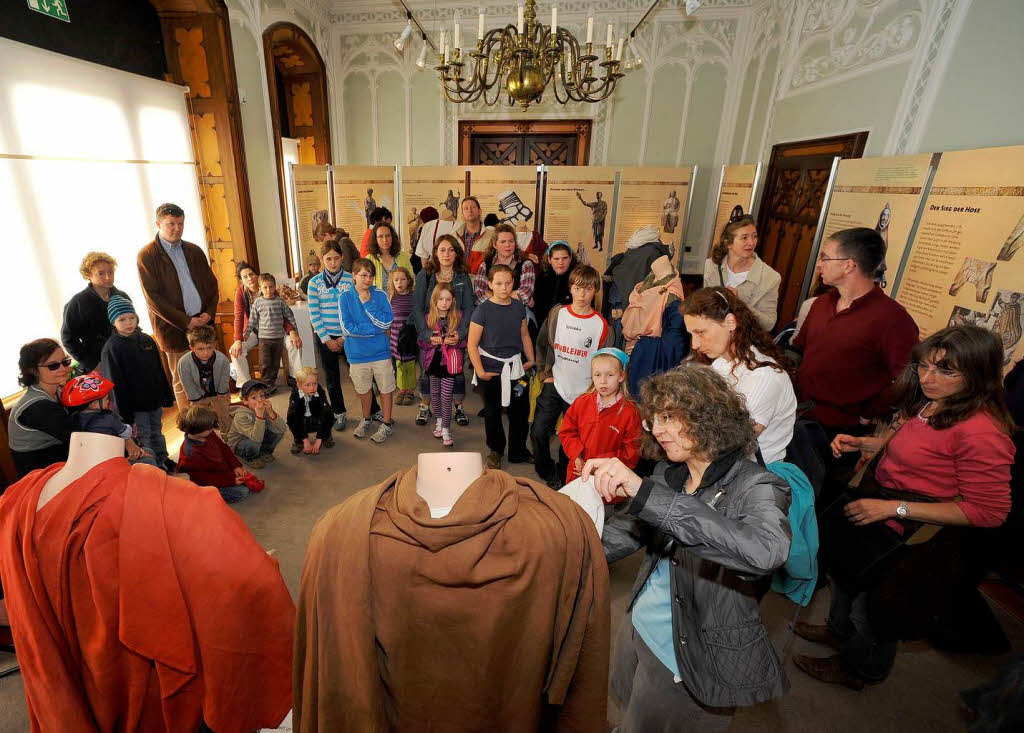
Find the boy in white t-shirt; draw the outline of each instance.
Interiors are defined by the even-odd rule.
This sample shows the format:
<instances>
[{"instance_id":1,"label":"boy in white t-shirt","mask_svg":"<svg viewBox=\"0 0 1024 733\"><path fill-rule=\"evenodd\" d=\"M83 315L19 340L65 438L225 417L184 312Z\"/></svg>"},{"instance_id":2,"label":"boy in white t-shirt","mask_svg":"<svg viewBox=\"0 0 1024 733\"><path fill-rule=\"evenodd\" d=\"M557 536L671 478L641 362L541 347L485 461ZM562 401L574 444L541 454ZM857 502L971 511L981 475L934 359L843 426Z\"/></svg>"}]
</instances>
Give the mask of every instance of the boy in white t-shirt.
<instances>
[{"instance_id":1,"label":"boy in white t-shirt","mask_svg":"<svg viewBox=\"0 0 1024 733\"><path fill-rule=\"evenodd\" d=\"M537 475L553 488L561 488L566 473L567 458L560 448L558 465L552 460L549 445L559 419L577 397L589 388L591 377L591 359L600 348L611 344L612 335L606 321L593 307L594 298L601 281L600 275L593 267L582 265L574 269L569 277L571 304L552 308L538 335L538 352L539 376L543 381L543 388L537 399L531 434L534 445L534 464Z\"/></svg>"}]
</instances>

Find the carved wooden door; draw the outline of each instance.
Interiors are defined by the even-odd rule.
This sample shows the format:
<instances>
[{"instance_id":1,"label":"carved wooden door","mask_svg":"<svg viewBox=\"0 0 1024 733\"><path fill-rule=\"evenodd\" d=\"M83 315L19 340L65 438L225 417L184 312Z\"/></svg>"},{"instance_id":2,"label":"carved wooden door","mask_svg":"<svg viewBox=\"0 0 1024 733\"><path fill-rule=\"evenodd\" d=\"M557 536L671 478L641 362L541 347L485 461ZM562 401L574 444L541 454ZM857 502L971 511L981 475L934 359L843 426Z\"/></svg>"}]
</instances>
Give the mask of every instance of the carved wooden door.
<instances>
[{"instance_id":1,"label":"carved wooden door","mask_svg":"<svg viewBox=\"0 0 1024 733\"><path fill-rule=\"evenodd\" d=\"M773 149L759 215L758 230L762 259L781 275L778 325L784 325L794 318L799 306L799 294L807 267L834 157L858 158L862 155L868 132L861 132L849 135L776 145Z\"/></svg>"},{"instance_id":2,"label":"carved wooden door","mask_svg":"<svg viewBox=\"0 0 1024 733\"><path fill-rule=\"evenodd\" d=\"M460 121L459 165L586 165L588 159L591 124L589 120L532 121Z\"/></svg>"}]
</instances>

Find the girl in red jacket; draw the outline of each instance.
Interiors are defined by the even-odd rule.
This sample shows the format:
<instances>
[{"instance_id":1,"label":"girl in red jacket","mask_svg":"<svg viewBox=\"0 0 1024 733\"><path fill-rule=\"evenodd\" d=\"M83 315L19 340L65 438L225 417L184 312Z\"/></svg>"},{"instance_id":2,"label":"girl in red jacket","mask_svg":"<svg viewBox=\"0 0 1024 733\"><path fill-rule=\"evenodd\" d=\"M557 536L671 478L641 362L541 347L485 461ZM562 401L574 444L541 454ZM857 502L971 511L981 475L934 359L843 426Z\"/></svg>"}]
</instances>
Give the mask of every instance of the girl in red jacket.
<instances>
[{"instance_id":1,"label":"girl in red jacket","mask_svg":"<svg viewBox=\"0 0 1024 733\"><path fill-rule=\"evenodd\" d=\"M216 487L227 504L242 500L252 492L262 490L264 483L254 475L245 470L233 452L214 431L217 424L217 415L211 408L200 405L193 405L178 413L177 425L185 436L178 459L178 471L188 474L190 480L197 485Z\"/></svg>"},{"instance_id":2,"label":"girl in red jacket","mask_svg":"<svg viewBox=\"0 0 1024 733\"><path fill-rule=\"evenodd\" d=\"M580 476L584 462L589 458L617 457L628 467L635 468L640 456L640 440L641 422L638 410L628 393L625 381L628 356L620 349L607 347L597 351L591 362L592 383L589 389L574 401L563 418L559 434L562 447L569 460L566 482L572 481Z\"/></svg>"}]
</instances>

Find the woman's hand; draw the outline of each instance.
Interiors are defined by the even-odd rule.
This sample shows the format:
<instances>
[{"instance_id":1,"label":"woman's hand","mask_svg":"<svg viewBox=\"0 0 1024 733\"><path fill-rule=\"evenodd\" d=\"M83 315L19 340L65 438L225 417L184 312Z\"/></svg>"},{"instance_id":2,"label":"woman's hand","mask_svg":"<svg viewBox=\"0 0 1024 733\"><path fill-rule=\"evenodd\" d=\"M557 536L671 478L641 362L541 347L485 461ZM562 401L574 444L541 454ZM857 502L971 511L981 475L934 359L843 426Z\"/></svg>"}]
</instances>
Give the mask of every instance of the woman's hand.
<instances>
[{"instance_id":1,"label":"woman's hand","mask_svg":"<svg viewBox=\"0 0 1024 733\"><path fill-rule=\"evenodd\" d=\"M441 337L435 334L430 336L430 343L435 346L440 346L443 342Z\"/></svg>"},{"instance_id":2,"label":"woman's hand","mask_svg":"<svg viewBox=\"0 0 1024 733\"><path fill-rule=\"evenodd\" d=\"M862 438L845 434L838 434L831 443L830 446L833 454L836 458L840 457L842 453L856 451L862 449Z\"/></svg>"},{"instance_id":3,"label":"woman's hand","mask_svg":"<svg viewBox=\"0 0 1024 733\"><path fill-rule=\"evenodd\" d=\"M452 333L445 336L444 342L446 345L453 346L457 345L459 341L458 333Z\"/></svg>"},{"instance_id":4,"label":"woman's hand","mask_svg":"<svg viewBox=\"0 0 1024 733\"><path fill-rule=\"evenodd\" d=\"M631 498L635 496L640 487L642 479L630 469L618 458L594 458L588 460L584 463L581 473L583 479L593 475L596 489L606 502L610 502L617 498Z\"/></svg>"},{"instance_id":5,"label":"woman's hand","mask_svg":"<svg viewBox=\"0 0 1024 733\"><path fill-rule=\"evenodd\" d=\"M866 525L879 521L897 517L896 509L900 502L893 500L869 499L858 499L846 505L844 511L847 519L857 525Z\"/></svg>"},{"instance_id":6,"label":"woman's hand","mask_svg":"<svg viewBox=\"0 0 1024 733\"><path fill-rule=\"evenodd\" d=\"M232 358L237 359L241 356L242 344L240 340L236 340L229 348L229 354Z\"/></svg>"}]
</instances>

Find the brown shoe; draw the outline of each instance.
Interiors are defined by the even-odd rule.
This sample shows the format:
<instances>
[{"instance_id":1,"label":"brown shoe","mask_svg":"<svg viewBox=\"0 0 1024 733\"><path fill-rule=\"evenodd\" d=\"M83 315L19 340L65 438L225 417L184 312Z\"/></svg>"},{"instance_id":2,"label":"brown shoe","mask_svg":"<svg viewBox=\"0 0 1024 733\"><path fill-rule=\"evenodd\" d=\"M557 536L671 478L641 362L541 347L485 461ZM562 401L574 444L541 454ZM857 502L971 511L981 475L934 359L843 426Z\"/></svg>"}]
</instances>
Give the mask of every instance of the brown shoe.
<instances>
[{"instance_id":1,"label":"brown shoe","mask_svg":"<svg viewBox=\"0 0 1024 733\"><path fill-rule=\"evenodd\" d=\"M863 689L865 682L859 677L849 672L843 668L838 655L823 658L813 657L805 655L796 655L793 659L795 665L809 675L823 682L842 685L854 691L859 691Z\"/></svg>"},{"instance_id":2,"label":"brown shoe","mask_svg":"<svg viewBox=\"0 0 1024 733\"><path fill-rule=\"evenodd\" d=\"M501 463L502 457L496 451L490 451L486 458L486 468L496 470L501 468Z\"/></svg>"},{"instance_id":3,"label":"brown shoe","mask_svg":"<svg viewBox=\"0 0 1024 733\"><path fill-rule=\"evenodd\" d=\"M827 646L839 652L844 641L829 630L828 625L817 625L799 622L794 625L794 630L795 634L804 639L815 643Z\"/></svg>"}]
</instances>

